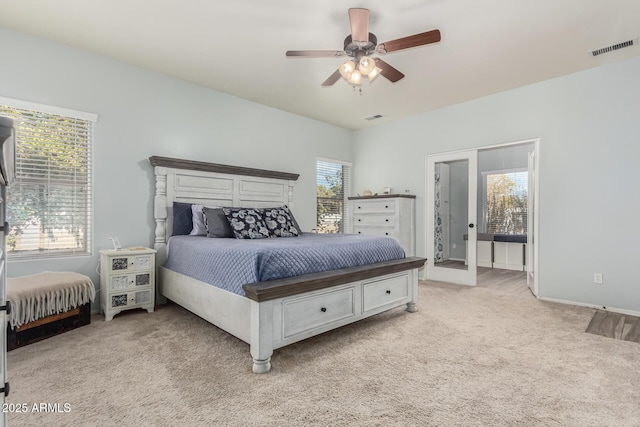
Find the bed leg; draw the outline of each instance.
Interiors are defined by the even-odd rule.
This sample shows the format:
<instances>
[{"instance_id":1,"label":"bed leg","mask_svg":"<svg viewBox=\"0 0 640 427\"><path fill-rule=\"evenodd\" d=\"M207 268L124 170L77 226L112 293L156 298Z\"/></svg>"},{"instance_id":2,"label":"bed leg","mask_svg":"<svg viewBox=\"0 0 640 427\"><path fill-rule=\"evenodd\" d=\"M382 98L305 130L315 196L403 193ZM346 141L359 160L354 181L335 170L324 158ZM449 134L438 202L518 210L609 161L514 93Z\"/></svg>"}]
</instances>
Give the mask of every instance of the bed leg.
<instances>
[{"instance_id":1,"label":"bed leg","mask_svg":"<svg viewBox=\"0 0 640 427\"><path fill-rule=\"evenodd\" d=\"M410 291L413 299L406 304L406 310L412 313L417 311L417 306L419 289L418 284L418 269L413 269L409 274L410 287Z\"/></svg>"},{"instance_id":2,"label":"bed leg","mask_svg":"<svg viewBox=\"0 0 640 427\"><path fill-rule=\"evenodd\" d=\"M270 357L265 360L263 360L253 359L253 372L257 374L263 374L269 372L271 368L271 364L270 362L271 358Z\"/></svg>"},{"instance_id":3,"label":"bed leg","mask_svg":"<svg viewBox=\"0 0 640 427\"><path fill-rule=\"evenodd\" d=\"M263 374L269 372L271 368L271 357L273 353L273 301L267 301L259 303L255 301L251 301L251 333L250 352L253 359L253 372L257 374Z\"/></svg>"}]
</instances>

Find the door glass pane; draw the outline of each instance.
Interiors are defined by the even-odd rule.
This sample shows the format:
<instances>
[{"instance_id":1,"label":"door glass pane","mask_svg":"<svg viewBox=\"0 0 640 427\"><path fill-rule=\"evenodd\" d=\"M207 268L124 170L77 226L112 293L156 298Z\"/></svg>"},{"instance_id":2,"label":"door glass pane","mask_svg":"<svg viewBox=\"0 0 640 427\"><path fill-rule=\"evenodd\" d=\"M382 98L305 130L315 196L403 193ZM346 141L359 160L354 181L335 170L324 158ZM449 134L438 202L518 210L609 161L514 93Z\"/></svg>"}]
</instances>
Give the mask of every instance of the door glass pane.
<instances>
[{"instance_id":1,"label":"door glass pane","mask_svg":"<svg viewBox=\"0 0 640 427\"><path fill-rule=\"evenodd\" d=\"M456 160L458 161L436 162L435 166L434 229L434 265L441 267L467 270L466 255L466 248L469 216L469 178L468 174L469 166L468 160Z\"/></svg>"}]
</instances>

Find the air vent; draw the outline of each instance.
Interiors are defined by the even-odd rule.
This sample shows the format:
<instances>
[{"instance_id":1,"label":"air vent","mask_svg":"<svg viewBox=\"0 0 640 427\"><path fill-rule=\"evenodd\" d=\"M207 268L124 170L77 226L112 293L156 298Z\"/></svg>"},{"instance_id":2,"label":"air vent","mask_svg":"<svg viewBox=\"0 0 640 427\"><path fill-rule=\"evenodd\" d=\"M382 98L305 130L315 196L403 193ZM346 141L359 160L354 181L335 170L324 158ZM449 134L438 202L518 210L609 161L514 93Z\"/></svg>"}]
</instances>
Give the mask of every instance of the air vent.
<instances>
[{"instance_id":1,"label":"air vent","mask_svg":"<svg viewBox=\"0 0 640 427\"><path fill-rule=\"evenodd\" d=\"M378 115L369 116L371 117L366 117L365 120L370 121L378 119L383 117L382 115L376 114Z\"/></svg>"},{"instance_id":2,"label":"air vent","mask_svg":"<svg viewBox=\"0 0 640 427\"><path fill-rule=\"evenodd\" d=\"M628 47L634 46L638 44L638 39L637 37L624 42L598 49L590 51L590 52L594 57L599 55L617 50Z\"/></svg>"}]
</instances>

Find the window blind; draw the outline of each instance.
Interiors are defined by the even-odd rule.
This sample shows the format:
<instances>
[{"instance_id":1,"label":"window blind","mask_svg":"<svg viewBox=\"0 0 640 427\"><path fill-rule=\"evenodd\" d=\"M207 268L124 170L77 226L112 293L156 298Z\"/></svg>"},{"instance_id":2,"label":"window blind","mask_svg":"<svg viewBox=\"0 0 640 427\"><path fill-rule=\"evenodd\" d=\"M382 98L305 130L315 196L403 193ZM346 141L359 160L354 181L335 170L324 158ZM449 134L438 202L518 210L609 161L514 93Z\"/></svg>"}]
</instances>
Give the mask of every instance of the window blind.
<instances>
[{"instance_id":1,"label":"window blind","mask_svg":"<svg viewBox=\"0 0 640 427\"><path fill-rule=\"evenodd\" d=\"M10 259L90 254L92 222L91 148L93 121L84 119L4 105L0 105L0 114L14 119L16 132L16 180L7 190L7 202L9 229L7 240L7 249Z\"/></svg>"},{"instance_id":2,"label":"window blind","mask_svg":"<svg viewBox=\"0 0 640 427\"><path fill-rule=\"evenodd\" d=\"M348 230L345 223L349 216L347 198L350 194L351 178L351 164L332 160L318 159L317 164L317 231L320 233L342 233Z\"/></svg>"},{"instance_id":3,"label":"window blind","mask_svg":"<svg viewBox=\"0 0 640 427\"><path fill-rule=\"evenodd\" d=\"M518 172L498 173L488 174L486 177L486 190L487 198L486 202L487 214L487 232L495 234L527 234L528 171L520 171Z\"/></svg>"}]
</instances>

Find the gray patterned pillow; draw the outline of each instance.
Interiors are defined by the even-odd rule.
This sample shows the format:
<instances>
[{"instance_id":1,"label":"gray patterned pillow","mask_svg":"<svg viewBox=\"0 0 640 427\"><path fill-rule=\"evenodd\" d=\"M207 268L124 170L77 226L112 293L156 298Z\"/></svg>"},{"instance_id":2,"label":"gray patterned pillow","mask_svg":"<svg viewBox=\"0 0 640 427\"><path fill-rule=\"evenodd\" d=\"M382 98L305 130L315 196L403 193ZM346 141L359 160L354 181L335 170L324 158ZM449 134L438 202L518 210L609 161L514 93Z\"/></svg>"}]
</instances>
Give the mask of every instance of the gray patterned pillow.
<instances>
[{"instance_id":1,"label":"gray patterned pillow","mask_svg":"<svg viewBox=\"0 0 640 427\"><path fill-rule=\"evenodd\" d=\"M222 208L227 219L236 238L241 239L254 239L269 238L270 235L262 216L262 209L246 208L231 208L225 207Z\"/></svg>"},{"instance_id":2,"label":"gray patterned pillow","mask_svg":"<svg viewBox=\"0 0 640 427\"><path fill-rule=\"evenodd\" d=\"M263 218L267 227L271 235L277 237L298 237L301 233L300 229L296 221L288 207L285 204L284 206L275 208L267 208L263 210Z\"/></svg>"}]
</instances>

